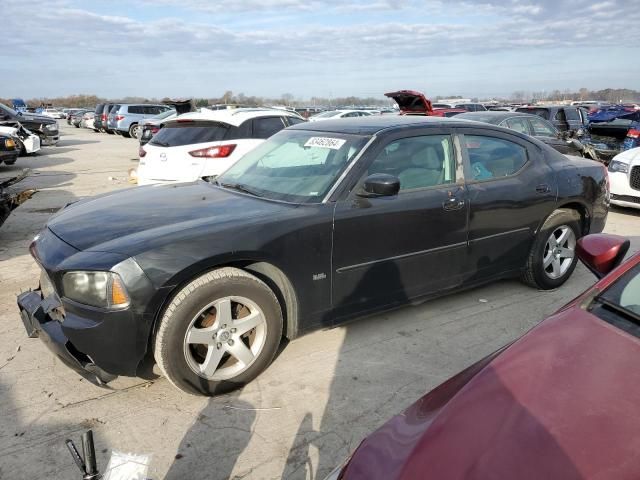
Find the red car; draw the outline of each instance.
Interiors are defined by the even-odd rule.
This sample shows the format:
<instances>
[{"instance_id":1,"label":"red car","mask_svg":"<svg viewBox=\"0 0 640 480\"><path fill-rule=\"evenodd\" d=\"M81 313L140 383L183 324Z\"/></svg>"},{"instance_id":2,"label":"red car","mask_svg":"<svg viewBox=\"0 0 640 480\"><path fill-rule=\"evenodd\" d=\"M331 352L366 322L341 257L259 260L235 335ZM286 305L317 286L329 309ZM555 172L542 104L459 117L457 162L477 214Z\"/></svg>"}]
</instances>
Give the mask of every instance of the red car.
<instances>
[{"instance_id":1,"label":"red car","mask_svg":"<svg viewBox=\"0 0 640 480\"><path fill-rule=\"evenodd\" d=\"M460 108L438 108L434 109L430 100L428 99L420 92L408 90L385 93L384 95L395 100L400 109L400 115L418 115L444 117L451 117L461 113L466 113L467 110Z\"/></svg>"},{"instance_id":2,"label":"red car","mask_svg":"<svg viewBox=\"0 0 640 480\"><path fill-rule=\"evenodd\" d=\"M640 252L618 267L629 246L629 241L617 236L597 234L584 237L578 243L577 253L581 260L600 278L609 273L591 288L519 339L461 372L423 397L365 439L347 462L326 478L334 480L415 480L478 480L482 479L555 480L589 479L620 480L640 478L640 298Z\"/></svg>"}]
</instances>

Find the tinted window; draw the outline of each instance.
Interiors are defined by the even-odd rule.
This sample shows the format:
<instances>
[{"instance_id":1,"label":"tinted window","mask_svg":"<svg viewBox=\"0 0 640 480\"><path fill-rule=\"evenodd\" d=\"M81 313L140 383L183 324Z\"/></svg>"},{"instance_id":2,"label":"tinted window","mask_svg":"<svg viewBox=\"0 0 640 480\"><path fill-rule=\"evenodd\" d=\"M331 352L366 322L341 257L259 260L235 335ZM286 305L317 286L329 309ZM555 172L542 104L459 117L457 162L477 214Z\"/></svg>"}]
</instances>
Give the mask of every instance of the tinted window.
<instances>
[{"instance_id":1,"label":"tinted window","mask_svg":"<svg viewBox=\"0 0 640 480\"><path fill-rule=\"evenodd\" d=\"M181 122L171 122L167 124L157 132L150 142L150 144L160 146L169 147L212 142L225 140L231 128L230 125L216 122L198 121L185 121Z\"/></svg>"},{"instance_id":2,"label":"tinted window","mask_svg":"<svg viewBox=\"0 0 640 480\"><path fill-rule=\"evenodd\" d=\"M513 175L523 167L527 160L527 156L526 149L520 145L509 141L498 138L474 135L465 135L464 138L469 158L472 180L484 180Z\"/></svg>"},{"instance_id":3,"label":"tinted window","mask_svg":"<svg viewBox=\"0 0 640 480\"><path fill-rule=\"evenodd\" d=\"M567 108L563 111L565 111L566 119L569 120L574 121L572 120L580 121L580 117L578 113L576 108Z\"/></svg>"},{"instance_id":4,"label":"tinted window","mask_svg":"<svg viewBox=\"0 0 640 480\"><path fill-rule=\"evenodd\" d=\"M155 106L144 106L143 113L149 115L156 115L162 111L163 111L161 107Z\"/></svg>"},{"instance_id":5,"label":"tinted window","mask_svg":"<svg viewBox=\"0 0 640 480\"><path fill-rule=\"evenodd\" d=\"M295 125L300 123L304 123L306 122L302 119L301 119L294 117L286 117L289 125Z\"/></svg>"},{"instance_id":6,"label":"tinted window","mask_svg":"<svg viewBox=\"0 0 640 480\"><path fill-rule=\"evenodd\" d=\"M526 119L522 117L516 117L505 120L506 126L511 129L520 133L529 134L529 130Z\"/></svg>"},{"instance_id":7,"label":"tinted window","mask_svg":"<svg viewBox=\"0 0 640 480\"><path fill-rule=\"evenodd\" d=\"M96 106L95 113L96 114L101 114L103 111L105 105L103 104L99 104Z\"/></svg>"},{"instance_id":8,"label":"tinted window","mask_svg":"<svg viewBox=\"0 0 640 480\"><path fill-rule=\"evenodd\" d=\"M399 178L401 191L453 183L455 182L455 159L450 135L432 135L400 139L389 143L380 153L368 168L368 175L376 173L384 173L393 175Z\"/></svg>"},{"instance_id":9,"label":"tinted window","mask_svg":"<svg viewBox=\"0 0 640 480\"><path fill-rule=\"evenodd\" d=\"M556 135L556 131L554 127L548 123L540 119L530 118L529 120L532 126L534 136L538 136L555 137Z\"/></svg>"},{"instance_id":10,"label":"tinted window","mask_svg":"<svg viewBox=\"0 0 640 480\"><path fill-rule=\"evenodd\" d=\"M144 111L144 107L140 105L133 105L128 107L128 113L135 114L143 114Z\"/></svg>"},{"instance_id":11,"label":"tinted window","mask_svg":"<svg viewBox=\"0 0 640 480\"><path fill-rule=\"evenodd\" d=\"M281 118L279 117L267 117L263 118L255 118L253 121L253 138L262 138L266 139L284 128L285 126Z\"/></svg>"}]
</instances>

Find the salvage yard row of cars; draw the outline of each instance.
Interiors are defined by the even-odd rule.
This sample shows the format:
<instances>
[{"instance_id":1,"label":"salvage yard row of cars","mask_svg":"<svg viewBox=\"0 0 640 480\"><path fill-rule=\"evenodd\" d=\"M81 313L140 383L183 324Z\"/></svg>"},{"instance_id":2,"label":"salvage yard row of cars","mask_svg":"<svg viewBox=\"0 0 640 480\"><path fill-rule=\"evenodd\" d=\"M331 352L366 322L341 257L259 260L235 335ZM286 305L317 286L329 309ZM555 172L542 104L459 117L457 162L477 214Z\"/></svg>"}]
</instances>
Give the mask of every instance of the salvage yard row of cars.
<instances>
[{"instance_id":1,"label":"salvage yard row of cars","mask_svg":"<svg viewBox=\"0 0 640 480\"><path fill-rule=\"evenodd\" d=\"M640 253L621 263L631 244L624 238L603 234L614 182L626 182L636 199L640 190L640 158L633 148L607 165L587 158L578 141L539 115L526 112L457 112L454 119L446 115L458 105L431 116L432 105L399 92L400 115L335 115L309 123L294 112L270 108L206 109L179 115L168 107L146 125L143 116L118 127L118 115L145 115L119 105L106 118L107 128L140 137L138 187L76 201L54 214L29 247L41 270L38 288L18 295L18 308L28 337L39 337L59 359L90 381L102 385L122 376L138 376L148 359L154 359L164 376L182 392L210 396L234 390L252 381L269 366L283 342L317 329L334 327L356 317L395 308L506 278L517 278L534 289L549 290L561 287L573 273L579 258L600 279L597 284L519 339L473 365L430 392L368 437L326 480L444 478L449 479L636 478L639 422L627 414L637 408L627 393L637 384L634 373L640 347Z\"/></svg>"}]
</instances>

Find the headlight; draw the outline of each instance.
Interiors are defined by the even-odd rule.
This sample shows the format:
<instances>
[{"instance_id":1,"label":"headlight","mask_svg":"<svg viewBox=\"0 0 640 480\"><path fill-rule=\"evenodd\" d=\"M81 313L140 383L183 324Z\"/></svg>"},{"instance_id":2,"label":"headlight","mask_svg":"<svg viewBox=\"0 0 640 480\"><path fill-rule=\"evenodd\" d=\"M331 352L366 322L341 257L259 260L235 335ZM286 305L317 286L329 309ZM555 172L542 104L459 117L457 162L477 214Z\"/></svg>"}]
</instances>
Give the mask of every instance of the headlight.
<instances>
[{"instance_id":1,"label":"headlight","mask_svg":"<svg viewBox=\"0 0 640 480\"><path fill-rule=\"evenodd\" d=\"M68 272L63 277L63 296L79 303L96 307L109 308L111 307L118 308L126 307L129 303L129 297L120 278L116 273L108 272L79 271L77 272Z\"/></svg>"},{"instance_id":2,"label":"headlight","mask_svg":"<svg viewBox=\"0 0 640 480\"><path fill-rule=\"evenodd\" d=\"M43 298L47 298L55 293L55 290L52 283L44 270L42 269L40 279L40 287Z\"/></svg>"},{"instance_id":3,"label":"headlight","mask_svg":"<svg viewBox=\"0 0 640 480\"><path fill-rule=\"evenodd\" d=\"M48 124L43 127L47 130L49 130L53 131L57 130L57 124Z\"/></svg>"},{"instance_id":4,"label":"headlight","mask_svg":"<svg viewBox=\"0 0 640 480\"><path fill-rule=\"evenodd\" d=\"M609 163L608 170L611 172L613 172L628 173L629 165L626 163L620 161L616 161L614 160Z\"/></svg>"}]
</instances>

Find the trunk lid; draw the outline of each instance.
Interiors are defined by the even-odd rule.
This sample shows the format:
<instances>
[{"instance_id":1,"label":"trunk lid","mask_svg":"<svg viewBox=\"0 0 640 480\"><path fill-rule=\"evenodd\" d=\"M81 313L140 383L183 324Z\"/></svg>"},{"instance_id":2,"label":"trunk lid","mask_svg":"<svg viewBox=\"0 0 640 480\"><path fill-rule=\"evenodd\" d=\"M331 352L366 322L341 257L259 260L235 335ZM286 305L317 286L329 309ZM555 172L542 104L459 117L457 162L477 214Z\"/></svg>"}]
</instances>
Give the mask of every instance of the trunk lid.
<instances>
[{"instance_id":1,"label":"trunk lid","mask_svg":"<svg viewBox=\"0 0 640 480\"><path fill-rule=\"evenodd\" d=\"M385 93L384 95L394 100L399 105L401 114L421 114L428 115L432 114L433 110L431 102L420 92L408 90L402 90L400 91Z\"/></svg>"}]
</instances>

